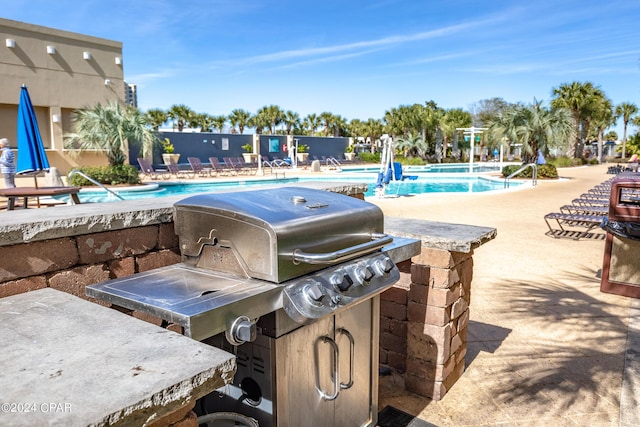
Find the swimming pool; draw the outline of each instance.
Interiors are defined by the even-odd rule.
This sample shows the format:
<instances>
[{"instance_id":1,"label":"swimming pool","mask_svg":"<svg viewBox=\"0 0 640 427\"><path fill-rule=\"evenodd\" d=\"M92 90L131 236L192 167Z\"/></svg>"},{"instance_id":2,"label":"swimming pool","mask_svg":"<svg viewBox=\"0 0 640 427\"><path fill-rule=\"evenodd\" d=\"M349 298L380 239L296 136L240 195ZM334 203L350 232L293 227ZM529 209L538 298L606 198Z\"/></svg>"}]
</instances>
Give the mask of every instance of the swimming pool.
<instances>
[{"instance_id":1,"label":"swimming pool","mask_svg":"<svg viewBox=\"0 0 640 427\"><path fill-rule=\"evenodd\" d=\"M230 181L206 181L190 182L186 181L168 182L161 182L143 187L118 191L118 194L126 200L182 195L190 195L198 193L224 191L236 189L259 188L260 186L282 184L294 184L298 182L321 181L364 183L369 184L365 197L375 197L375 190L377 174L369 174L357 173L347 175L315 177L316 176L279 179L249 179ZM504 181L500 179L478 176L428 176L418 175L417 180L393 181L386 186L386 194L403 196L427 193L441 193L445 192L462 193L473 193L504 190ZM115 201L120 200L102 190L88 189L82 189L79 194L81 203L91 203ZM513 188L523 184L519 182L513 182L509 185Z\"/></svg>"}]
</instances>

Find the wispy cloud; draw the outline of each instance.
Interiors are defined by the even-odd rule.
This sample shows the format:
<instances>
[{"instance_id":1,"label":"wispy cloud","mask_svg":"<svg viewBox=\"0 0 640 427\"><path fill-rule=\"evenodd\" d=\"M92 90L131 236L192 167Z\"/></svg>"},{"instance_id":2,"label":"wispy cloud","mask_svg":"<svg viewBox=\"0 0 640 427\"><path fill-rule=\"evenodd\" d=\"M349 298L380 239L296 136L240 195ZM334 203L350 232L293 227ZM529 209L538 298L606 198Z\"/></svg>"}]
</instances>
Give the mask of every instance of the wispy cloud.
<instances>
[{"instance_id":1,"label":"wispy cloud","mask_svg":"<svg viewBox=\"0 0 640 427\"><path fill-rule=\"evenodd\" d=\"M508 19L509 13L492 16L484 19L473 20L427 31L407 34L402 34L368 40L329 46L287 50L228 61L224 61L224 65L238 66L255 65L255 64L286 61L302 58L317 58L313 60L305 61L308 63L333 61L352 57L356 55L363 55L374 51L425 40L440 38L469 31L475 28L481 28ZM210 65L217 65L221 62L216 62ZM350 54L343 53L357 51Z\"/></svg>"}]
</instances>

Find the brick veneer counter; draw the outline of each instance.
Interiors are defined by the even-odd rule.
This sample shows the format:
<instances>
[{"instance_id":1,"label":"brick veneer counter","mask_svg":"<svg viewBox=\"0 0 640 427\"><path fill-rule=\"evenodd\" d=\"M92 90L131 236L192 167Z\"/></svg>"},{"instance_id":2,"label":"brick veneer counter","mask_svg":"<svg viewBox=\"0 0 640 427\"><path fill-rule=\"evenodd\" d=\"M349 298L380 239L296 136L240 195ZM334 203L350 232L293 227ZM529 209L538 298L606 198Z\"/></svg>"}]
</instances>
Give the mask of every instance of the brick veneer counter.
<instances>
[{"instance_id":1,"label":"brick veneer counter","mask_svg":"<svg viewBox=\"0 0 640 427\"><path fill-rule=\"evenodd\" d=\"M0 335L5 345L0 355L2 374L0 381L0 426L82 425L144 425L173 413L198 398L230 382L235 372L235 358L231 354L118 312L53 289L43 289L0 299Z\"/></svg>"}]
</instances>

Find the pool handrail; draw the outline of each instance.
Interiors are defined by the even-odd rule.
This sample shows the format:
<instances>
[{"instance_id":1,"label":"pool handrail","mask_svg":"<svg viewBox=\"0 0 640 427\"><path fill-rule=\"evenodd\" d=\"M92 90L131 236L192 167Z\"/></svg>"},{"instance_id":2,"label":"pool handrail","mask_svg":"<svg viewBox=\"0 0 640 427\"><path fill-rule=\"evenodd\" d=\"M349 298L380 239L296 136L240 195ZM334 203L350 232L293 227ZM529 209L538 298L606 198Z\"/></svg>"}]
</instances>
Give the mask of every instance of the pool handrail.
<instances>
[{"instance_id":1,"label":"pool handrail","mask_svg":"<svg viewBox=\"0 0 640 427\"><path fill-rule=\"evenodd\" d=\"M114 195L121 200L126 200L116 192L106 187L102 184L90 177L86 174L79 170L75 169L74 169L69 172L67 179L68 183L70 179L73 175L79 175L96 185L100 187L109 193Z\"/></svg>"},{"instance_id":2,"label":"pool handrail","mask_svg":"<svg viewBox=\"0 0 640 427\"><path fill-rule=\"evenodd\" d=\"M516 171L507 177L505 179L504 184L504 188L509 188L509 180L514 177L521 173L525 170L530 167L532 168L532 185L535 186L537 185L537 164L535 163L530 163L524 165Z\"/></svg>"}]
</instances>

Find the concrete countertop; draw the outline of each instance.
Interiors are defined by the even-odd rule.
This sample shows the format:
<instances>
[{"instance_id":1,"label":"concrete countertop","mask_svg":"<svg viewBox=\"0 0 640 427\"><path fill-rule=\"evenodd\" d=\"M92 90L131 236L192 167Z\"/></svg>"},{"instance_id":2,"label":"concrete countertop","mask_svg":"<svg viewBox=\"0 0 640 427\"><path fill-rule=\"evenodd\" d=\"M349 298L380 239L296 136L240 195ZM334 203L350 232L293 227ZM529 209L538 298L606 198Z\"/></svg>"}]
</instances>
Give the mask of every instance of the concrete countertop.
<instances>
[{"instance_id":1,"label":"concrete countertop","mask_svg":"<svg viewBox=\"0 0 640 427\"><path fill-rule=\"evenodd\" d=\"M420 240L423 247L466 253L470 253L476 248L495 238L498 231L494 228L447 223L424 220L390 217L385 216L384 220L385 228L385 233L401 237L411 238Z\"/></svg>"},{"instance_id":2,"label":"concrete countertop","mask_svg":"<svg viewBox=\"0 0 640 427\"><path fill-rule=\"evenodd\" d=\"M3 212L0 216L0 246L31 242L50 239L171 222L173 221L173 204L187 196L182 195L165 197L114 202L84 204L43 209L33 209ZM385 217L385 232L401 237L420 239L422 246L467 253L496 237L496 230L491 228L412 219ZM259 187L270 188L286 185L326 190L350 195L365 192L367 185L362 183L348 183L325 181L317 181ZM256 190L255 186L231 191Z\"/></svg>"},{"instance_id":3,"label":"concrete countertop","mask_svg":"<svg viewBox=\"0 0 640 427\"><path fill-rule=\"evenodd\" d=\"M0 426L16 426L143 425L173 412L188 403L230 382L235 372L235 357L229 353L66 293L49 288L0 299L0 338L5 344L0 354L2 373L0 377Z\"/></svg>"}]
</instances>

